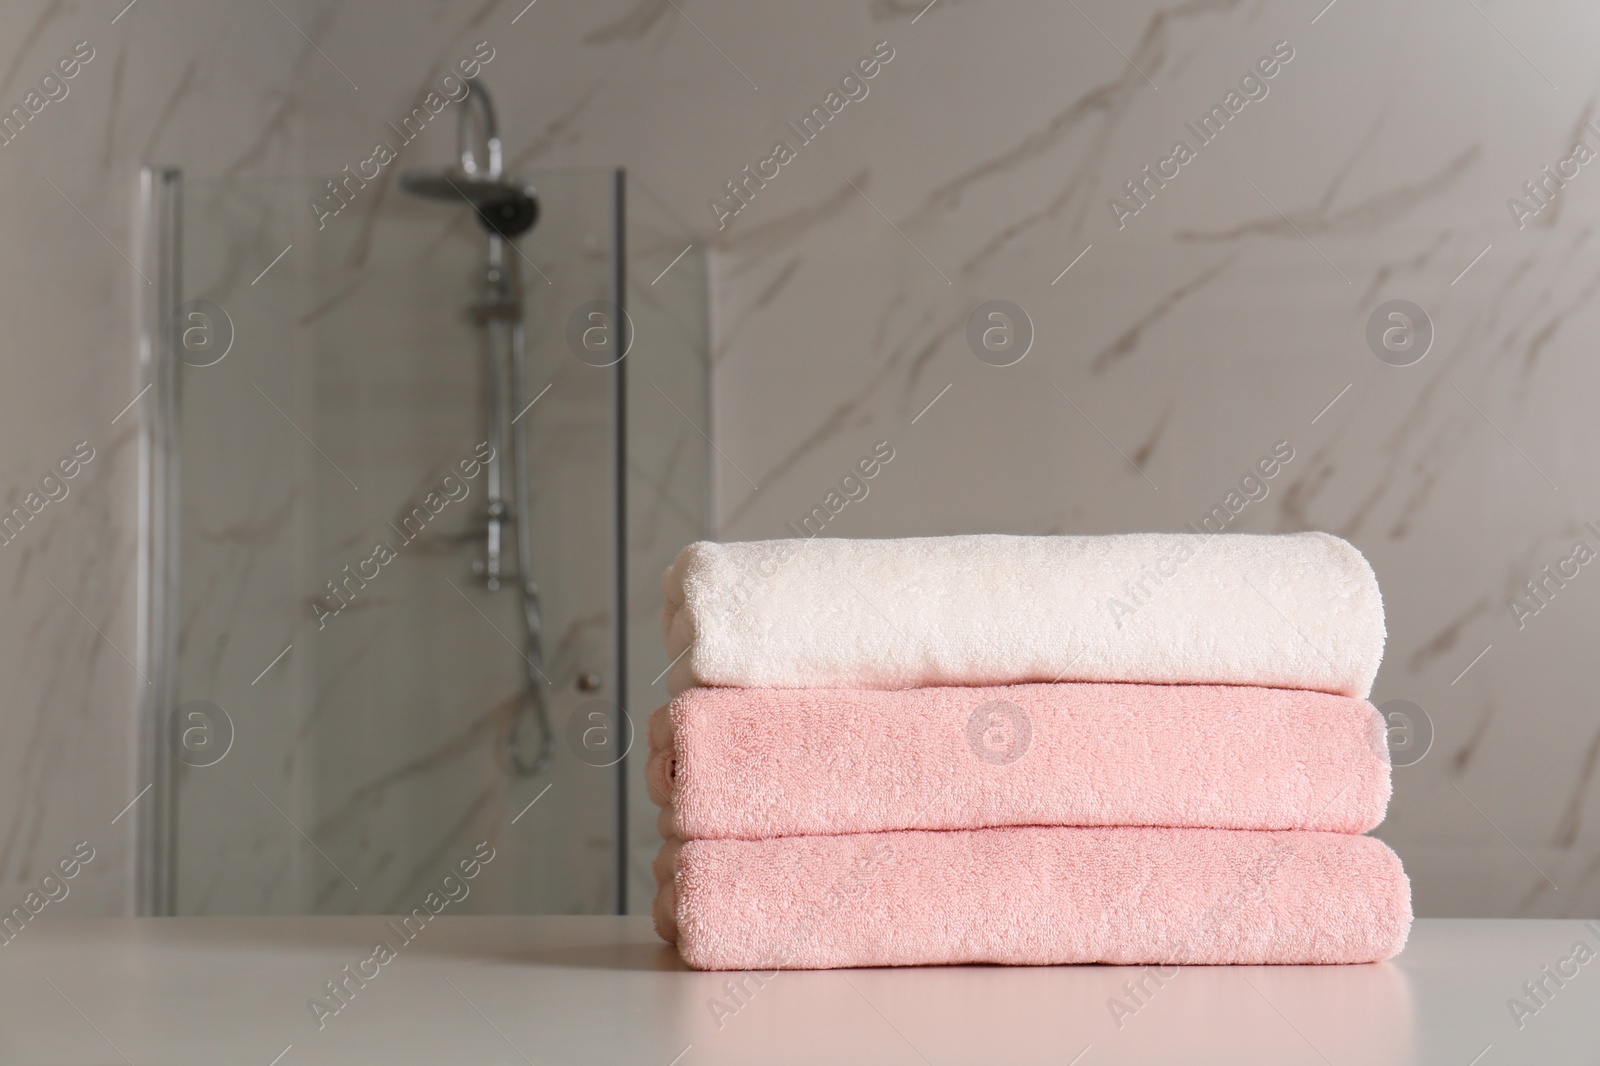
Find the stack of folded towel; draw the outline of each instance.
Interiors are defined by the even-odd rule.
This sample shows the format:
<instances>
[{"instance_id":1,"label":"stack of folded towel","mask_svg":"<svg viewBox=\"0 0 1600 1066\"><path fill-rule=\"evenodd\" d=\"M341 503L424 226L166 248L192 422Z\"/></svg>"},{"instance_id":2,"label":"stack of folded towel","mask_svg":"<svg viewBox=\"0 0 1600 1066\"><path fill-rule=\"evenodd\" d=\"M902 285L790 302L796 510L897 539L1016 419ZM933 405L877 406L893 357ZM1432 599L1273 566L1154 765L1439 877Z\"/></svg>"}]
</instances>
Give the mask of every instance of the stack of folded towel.
<instances>
[{"instance_id":1,"label":"stack of folded towel","mask_svg":"<svg viewBox=\"0 0 1600 1066\"><path fill-rule=\"evenodd\" d=\"M1367 699L1385 641L1381 599L1371 567L1352 545L1324 533L1284 535L1141 534L1100 537L969 536L877 541L819 539L688 546L663 578L672 701L650 717L648 780L666 842L657 860L656 929L694 968L763 970L949 963L1283 964L1376 962L1403 948L1411 920L1409 884L1393 851L1365 833L1381 821L1392 789L1384 723Z\"/></svg>"}]
</instances>

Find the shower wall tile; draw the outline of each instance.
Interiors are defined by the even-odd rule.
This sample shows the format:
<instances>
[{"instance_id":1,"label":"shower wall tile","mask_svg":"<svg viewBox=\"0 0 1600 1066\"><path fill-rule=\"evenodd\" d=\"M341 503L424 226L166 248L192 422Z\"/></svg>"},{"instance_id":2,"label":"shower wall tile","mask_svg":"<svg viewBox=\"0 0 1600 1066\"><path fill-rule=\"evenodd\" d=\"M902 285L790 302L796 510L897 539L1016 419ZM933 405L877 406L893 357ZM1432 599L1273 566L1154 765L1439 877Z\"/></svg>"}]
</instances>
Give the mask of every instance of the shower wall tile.
<instances>
[{"instance_id":1,"label":"shower wall tile","mask_svg":"<svg viewBox=\"0 0 1600 1066\"><path fill-rule=\"evenodd\" d=\"M47 175L124 251L129 251L131 173L141 159L175 160L198 174L334 174L360 160L480 40L496 49L487 68L514 167L624 167L683 223L711 270L714 376L707 431L716 441L714 515L722 538L781 536L874 441L889 440L897 457L828 530L846 536L1177 529L1218 503L1259 456L1283 439L1296 457L1236 527L1250 532L1324 528L1354 539L1376 566L1389 610L1391 644L1374 698L1420 704L1436 729L1427 757L1399 770L1385 837L1408 863L1422 915L1589 915L1600 900L1600 743L1584 656L1600 611L1584 570L1519 625L1508 603L1600 523L1590 402L1600 182L1586 166L1520 230L1506 203L1585 138L1600 86L1590 42L1600 14L1575 0L1471 5L1277 2L1017 4L964 0L784 5L618 0L586 5L392 3L379 8L311 0L288 8L326 58L264 10L141 3L112 26L110 8L50 4L25 9L9 94L81 38L107 42L64 99L0 154L0 178L29 210L4 213L8 245L38 251L4 265L11 337L13 388L0 392L5 484L18 493L79 438L106 445L68 497L9 546L8 697L0 883L18 890L72 840L115 831L83 910L123 905L127 821L102 825L141 785L126 775L133 673L44 579L47 575L120 650L131 651L134 444L128 422L108 423L133 393L128 337L138 277L42 178ZM1107 201L1159 160L1280 40L1295 52L1254 100L1119 229ZM392 302L361 243L404 167L445 162L454 146L447 122L430 126L336 223L350 236L351 282L316 296L376 314ZM1421 304L1437 331L1427 358L1408 368L1379 363L1364 338L1370 314L1389 298ZM968 316L990 298L1024 307L1036 334L1026 359L1006 369L982 364L966 346ZM895 54L814 141L801 145L791 130L879 40ZM782 139L797 152L722 229L706 205ZM442 432L470 400L439 377L387 401ZM442 266L427 222L411 248L385 246L389 262ZM678 249L644 244L629 265L647 283ZM390 472L397 487L424 481L438 457L413 454ZM636 868L651 846L635 808Z\"/></svg>"},{"instance_id":2,"label":"shower wall tile","mask_svg":"<svg viewBox=\"0 0 1600 1066\"><path fill-rule=\"evenodd\" d=\"M1296 458L1233 527L1254 532L1325 528L1355 540L1377 567L1392 620L1389 653L1375 697L1419 703L1437 730L1427 757L1400 770L1386 837L1413 871L1419 913L1561 915L1591 912L1600 896L1600 806L1592 782L1600 745L1579 650L1596 623L1580 580L1519 631L1506 601L1546 563L1565 555L1593 517L1593 361L1584 359L1600 265L1590 239L1600 201L1584 170L1521 231L1505 201L1588 138L1600 67L1582 45L1600 17L1582 5L1339 4L1325 13L1289 3L1018 5L981 0L785 6L643 0L571 8L504 2L462 12L420 3L381 27L333 5L325 45L366 68L360 108L320 111L305 133L309 167L336 170L375 124L418 98L438 69L480 39L497 49L485 76L499 96L509 155L520 165L624 164L696 233L712 269L716 529L723 538L782 536L876 440L891 441L897 458L828 533L879 536L995 530L1023 533L1179 529L1220 502L1260 455L1287 440ZM1420 303L1437 330L1429 355L1413 367L1379 363L1364 338L1369 314L1389 298ZM980 363L964 339L969 315L990 298L1023 306L1036 334L1028 357L1011 368ZM894 55L813 141L801 144L792 128L881 40ZM1120 228L1107 202L1182 138L1198 149ZM1187 129L1277 46L1280 60L1217 138L1204 145ZM782 140L796 152L720 230L708 204ZM640 250L633 269L664 268L676 249Z\"/></svg>"}]
</instances>

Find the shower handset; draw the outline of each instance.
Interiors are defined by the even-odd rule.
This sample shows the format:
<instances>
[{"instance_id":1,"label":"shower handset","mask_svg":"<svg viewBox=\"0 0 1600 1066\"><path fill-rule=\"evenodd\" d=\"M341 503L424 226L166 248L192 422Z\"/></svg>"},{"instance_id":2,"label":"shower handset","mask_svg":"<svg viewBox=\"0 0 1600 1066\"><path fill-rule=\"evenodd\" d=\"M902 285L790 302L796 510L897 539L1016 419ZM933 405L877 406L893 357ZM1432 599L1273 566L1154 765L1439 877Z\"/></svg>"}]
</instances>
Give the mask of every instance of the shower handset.
<instances>
[{"instance_id":1,"label":"shower handset","mask_svg":"<svg viewBox=\"0 0 1600 1066\"><path fill-rule=\"evenodd\" d=\"M458 165L443 168L407 171L400 177L401 188L419 197L450 202L460 199L472 207L488 238L485 300L474 309L488 334L488 433L495 447L487 466L484 580L490 591L499 589L505 576L502 558L506 523L514 526L517 563L516 584L523 608L525 672L524 695L505 737L508 764L517 776L534 776L548 768L555 745L545 690L552 684L544 672L543 635L538 586L534 581L526 428L519 418L506 418L509 410L525 410L527 379L520 279L515 255L508 255L515 238L534 227L540 212L533 186L503 175L502 149L492 100L480 79L472 81L458 118ZM532 716L539 735L536 749L526 751L522 735L523 718ZM510 477L502 476L505 437L510 436ZM513 487L507 499L506 481Z\"/></svg>"},{"instance_id":2,"label":"shower handset","mask_svg":"<svg viewBox=\"0 0 1600 1066\"><path fill-rule=\"evenodd\" d=\"M543 629L538 586L534 580L531 513L527 476L530 468L525 424L514 418L510 427L512 463L517 474L513 496L518 565L517 577L525 625L525 678L526 706L530 708L539 732L539 748L531 759L524 753L521 734L522 714L514 716L506 740L507 761L518 776L535 776L547 767L553 754L554 738L544 689L552 684L543 669ZM511 405L525 411L525 398L528 394L524 329L520 314L520 286L514 260L503 264L500 273L517 303L518 317L497 328L490 326L491 344L496 334L509 334ZM490 244L503 247L510 238L493 237Z\"/></svg>"}]
</instances>

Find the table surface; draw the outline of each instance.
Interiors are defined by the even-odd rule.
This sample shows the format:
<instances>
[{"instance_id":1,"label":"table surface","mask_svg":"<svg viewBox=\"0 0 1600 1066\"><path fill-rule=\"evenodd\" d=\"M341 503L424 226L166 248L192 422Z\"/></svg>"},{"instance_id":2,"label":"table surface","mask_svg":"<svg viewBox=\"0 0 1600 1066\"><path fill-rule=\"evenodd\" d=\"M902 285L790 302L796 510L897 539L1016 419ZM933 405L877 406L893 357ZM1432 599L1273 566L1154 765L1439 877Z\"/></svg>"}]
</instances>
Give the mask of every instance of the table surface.
<instances>
[{"instance_id":1,"label":"table surface","mask_svg":"<svg viewBox=\"0 0 1600 1066\"><path fill-rule=\"evenodd\" d=\"M955 967L785 972L763 982L748 974L690 972L640 917L438 917L404 941L382 916L334 917L39 920L0 950L0 1063L290 1066L359 1063L631 1064L685 1066L709 1063L1052 1064L1168 1063L1500 1066L1600 1062L1600 963L1573 949L1580 942L1600 954L1600 921L1418 920L1406 952L1389 964L1341 967L1189 967L1160 980L1125 967ZM361 971L381 940L393 957L366 965L364 987L350 978L344 1002L327 996L326 983ZM1542 979L1542 1001L1530 998L1523 983ZM1515 996L1531 1010L1516 1018L1508 1002ZM1124 984L1144 978L1135 998Z\"/></svg>"}]
</instances>

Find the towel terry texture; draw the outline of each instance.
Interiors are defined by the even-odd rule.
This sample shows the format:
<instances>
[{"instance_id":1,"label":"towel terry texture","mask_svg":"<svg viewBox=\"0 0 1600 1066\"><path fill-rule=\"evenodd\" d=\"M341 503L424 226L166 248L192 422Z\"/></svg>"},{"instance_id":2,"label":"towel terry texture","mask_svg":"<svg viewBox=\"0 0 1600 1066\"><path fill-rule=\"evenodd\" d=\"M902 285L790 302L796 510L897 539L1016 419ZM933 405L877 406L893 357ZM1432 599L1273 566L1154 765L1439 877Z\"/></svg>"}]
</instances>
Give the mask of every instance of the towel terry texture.
<instances>
[{"instance_id":1,"label":"towel terry texture","mask_svg":"<svg viewBox=\"0 0 1600 1066\"><path fill-rule=\"evenodd\" d=\"M660 825L664 838L743 838L1026 825L1153 826L1364 832L1381 823L1391 791L1385 726L1370 702L1312 691L1231 686L1066 683L902 690L694 688L651 714L646 778L652 799L663 807Z\"/></svg>"},{"instance_id":2,"label":"towel terry texture","mask_svg":"<svg viewBox=\"0 0 1600 1066\"><path fill-rule=\"evenodd\" d=\"M1327 533L1289 535L1173 534L1045 537L982 535L894 540L801 539L721 544L700 541L685 548L663 577L670 691L710 686L899 688L1065 681L1227 684L1309 689L1366 699L1377 671L1385 638L1381 599L1373 571L1355 547Z\"/></svg>"},{"instance_id":3,"label":"towel terry texture","mask_svg":"<svg viewBox=\"0 0 1600 1066\"><path fill-rule=\"evenodd\" d=\"M1377 962L1402 950L1411 924L1409 884L1393 851L1375 838L1337 833L1240 831L1217 829L1020 827L1013 828L669 843L657 861L656 929L694 968L758 970L972 963L1039 964L1304 964Z\"/></svg>"},{"instance_id":4,"label":"towel terry texture","mask_svg":"<svg viewBox=\"0 0 1600 1066\"><path fill-rule=\"evenodd\" d=\"M1381 822L1392 790L1386 724L1367 700L1386 640L1382 604L1373 570L1351 544L1323 532L1286 535L1135 534L1098 537L965 536L868 542L825 538L687 546L663 577L670 702L649 717L646 780L665 842L654 864L656 929L696 969L799 969L937 964L1300 964L1377 962L1401 951L1411 926L1410 885L1393 851L1364 833Z\"/></svg>"}]
</instances>

